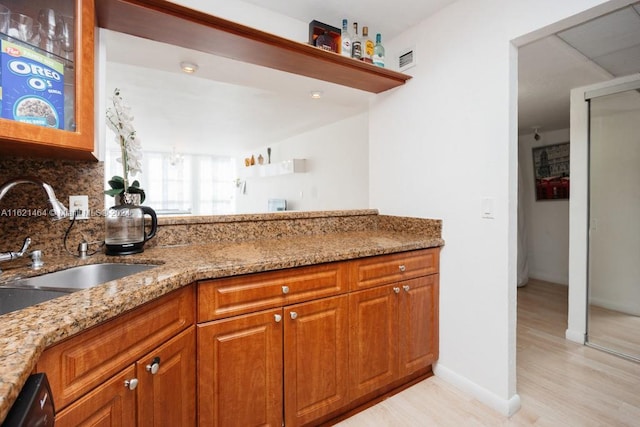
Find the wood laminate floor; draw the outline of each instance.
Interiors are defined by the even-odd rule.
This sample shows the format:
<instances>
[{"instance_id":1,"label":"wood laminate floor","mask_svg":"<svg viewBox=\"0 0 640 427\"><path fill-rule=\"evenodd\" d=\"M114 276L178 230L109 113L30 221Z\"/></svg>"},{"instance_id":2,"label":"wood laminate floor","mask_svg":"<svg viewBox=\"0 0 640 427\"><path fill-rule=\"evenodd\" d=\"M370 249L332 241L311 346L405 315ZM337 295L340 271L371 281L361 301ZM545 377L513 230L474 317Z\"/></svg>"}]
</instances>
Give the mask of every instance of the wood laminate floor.
<instances>
[{"instance_id":1,"label":"wood laminate floor","mask_svg":"<svg viewBox=\"0 0 640 427\"><path fill-rule=\"evenodd\" d=\"M589 314L589 341L593 344L610 349L640 360L640 317L594 305L591 304Z\"/></svg>"},{"instance_id":2,"label":"wood laminate floor","mask_svg":"<svg viewBox=\"0 0 640 427\"><path fill-rule=\"evenodd\" d=\"M430 378L338 424L342 427L381 426L406 427L419 426L630 426L640 426L640 364L585 346L568 341L564 337L567 324L567 287L532 279L526 286L518 289L517 366L517 390L521 400L521 409L508 419L436 377Z\"/></svg>"}]
</instances>

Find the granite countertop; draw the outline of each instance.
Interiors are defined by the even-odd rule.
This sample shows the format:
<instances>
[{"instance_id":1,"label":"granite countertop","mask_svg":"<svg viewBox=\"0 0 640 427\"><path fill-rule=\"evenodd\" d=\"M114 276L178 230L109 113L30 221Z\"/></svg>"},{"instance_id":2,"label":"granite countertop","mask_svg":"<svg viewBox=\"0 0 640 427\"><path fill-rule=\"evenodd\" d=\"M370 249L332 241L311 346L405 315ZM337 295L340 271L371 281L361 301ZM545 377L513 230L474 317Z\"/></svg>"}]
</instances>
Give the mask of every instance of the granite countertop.
<instances>
[{"instance_id":1,"label":"granite countertop","mask_svg":"<svg viewBox=\"0 0 640 427\"><path fill-rule=\"evenodd\" d=\"M265 238L241 242L228 242L152 247L139 254L115 257L98 254L85 260L68 256L59 256L48 260L44 268L36 272L26 267L28 260L24 260L24 265L5 271L0 278L0 283L16 277L45 273L83 264L106 262L141 263L158 264L155 268L71 294L21 310L0 316L2 327L0 334L0 422L4 419L26 379L33 370L40 355L45 348L85 329L107 320L176 289L199 280L301 266L432 247L444 246L440 235L434 237L420 233L405 233L394 230L368 230L273 238Z\"/></svg>"}]
</instances>

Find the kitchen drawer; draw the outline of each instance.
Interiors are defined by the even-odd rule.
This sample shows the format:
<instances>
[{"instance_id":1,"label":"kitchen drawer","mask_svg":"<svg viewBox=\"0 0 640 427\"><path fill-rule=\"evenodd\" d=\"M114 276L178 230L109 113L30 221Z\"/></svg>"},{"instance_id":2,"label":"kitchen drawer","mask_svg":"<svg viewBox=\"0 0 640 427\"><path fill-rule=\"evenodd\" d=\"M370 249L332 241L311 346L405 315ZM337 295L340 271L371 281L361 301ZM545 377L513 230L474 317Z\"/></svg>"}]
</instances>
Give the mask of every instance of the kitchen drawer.
<instances>
[{"instance_id":1,"label":"kitchen drawer","mask_svg":"<svg viewBox=\"0 0 640 427\"><path fill-rule=\"evenodd\" d=\"M197 294L198 301L197 322L203 322L290 304L344 293L348 291L348 284L349 272L347 263L338 262L248 275L203 281L198 283Z\"/></svg>"},{"instance_id":2,"label":"kitchen drawer","mask_svg":"<svg viewBox=\"0 0 640 427\"><path fill-rule=\"evenodd\" d=\"M136 309L74 336L45 350L37 363L36 372L47 372L57 411L66 406L156 347L194 323L194 293L193 286L187 286L155 300Z\"/></svg>"},{"instance_id":3,"label":"kitchen drawer","mask_svg":"<svg viewBox=\"0 0 640 427\"><path fill-rule=\"evenodd\" d=\"M428 249L405 252L359 259L351 262L351 290L357 290L369 288L384 284L397 282L417 277L438 273L439 259L439 248Z\"/></svg>"}]
</instances>

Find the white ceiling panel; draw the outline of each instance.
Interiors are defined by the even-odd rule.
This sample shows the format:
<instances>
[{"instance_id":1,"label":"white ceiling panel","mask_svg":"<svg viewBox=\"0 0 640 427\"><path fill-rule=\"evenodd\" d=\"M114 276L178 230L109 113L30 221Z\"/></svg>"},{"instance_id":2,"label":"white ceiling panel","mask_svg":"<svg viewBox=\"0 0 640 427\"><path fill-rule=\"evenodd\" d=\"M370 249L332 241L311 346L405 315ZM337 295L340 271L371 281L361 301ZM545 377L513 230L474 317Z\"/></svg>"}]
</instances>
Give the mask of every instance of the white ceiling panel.
<instances>
[{"instance_id":1,"label":"white ceiling panel","mask_svg":"<svg viewBox=\"0 0 640 427\"><path fill-rule=\"evenodd\" d=\"M519 109L518 113L519 121L519 133L531 133L534 127L538 127L544 131L567 128L569 123L570 90L577 87L609 79L611 75L590 61L580 53L569 46L557 37L552 36L519 48Z\"/></svg>"},{"instance_id":2,"label":"white ceiling panel","mask_svg":"<svg viewBox=\"0 0 640 427\"><path fill-rule=\"evenodd\" d=\"M577 49L589 58L593 58L605 55L622 49L626 49L634 46L640 44L640 16L633 7L628 7L614 12L565 31L558 33L558 36Z\"/></svg>"},{"instance_id":3,"label":"white ceiling panel","mask_svg":"<svg viewBox=\"0 0 640 427\"><path fill-rule=\"evenodd\" d=\"M609 54L593 58L595 62L615 76L623 76L639 72L640 70L640 44L634 46L613 52Z\"/></svg>"}]
</instances>

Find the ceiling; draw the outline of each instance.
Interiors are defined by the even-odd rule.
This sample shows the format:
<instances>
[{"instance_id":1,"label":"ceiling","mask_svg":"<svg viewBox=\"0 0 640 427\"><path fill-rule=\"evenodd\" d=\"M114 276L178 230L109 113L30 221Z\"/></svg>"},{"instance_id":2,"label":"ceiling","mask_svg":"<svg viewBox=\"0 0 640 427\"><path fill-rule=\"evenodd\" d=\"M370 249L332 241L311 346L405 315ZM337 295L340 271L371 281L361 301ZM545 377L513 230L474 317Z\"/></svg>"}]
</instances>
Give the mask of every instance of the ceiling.
<instances>
[{"instance_id":1,"label":"ceiling","mask_svg":"<svg viewBox=\"0 0 640 427\"><path fill-rule=\"evenodd\" d=\"M207 151L217 153L244 153L367 110L372 94L332 84L184 49L106 31L107 59L107 87L120 87L135 111L139 111L141 103L146 103L154 112L148 116L137 113L137 130L140 135L162 129L171 145L183 151L194 151L189 141L206 141ZM542 132L569 127L569 92L573 88L640 71L640 3L519 48L519 134L532 133L535 126ZM362 23L377 23L369 26L375 32L381 32L386 39L391 38L456 0L397 0L393 2L374 0L349 2L349 15L344 15L344 2L336 0L315 1L305 0L243 0L249 3L307 22L316 19L322 22L338 22L355 17ZM186 60L195 61L201 67L194 75L185 75L178 70L177 63ZM319 100L310 99L309 92L321 90L325 95Z\"/></svg>"},{"instance_id":2,"label":"ceiling","mask_svg":"<svg viewBox=\"0 0 640 427\"><path fill-rule=\"evenodd\" d=\"M534 128L539 128L541 132L569 128L570 89L640 72L640 2L519 48L519 134L532 133Z\"/></svg>"},{"instance_id":3,"label":"ceiling","mask_svg":"<svg viewBox=\"0 0 640 427\"><path fill-rule=\"evenodd\" d=\"M342 19L348 19L349 24L359 22L360 26L368 25L370 29L369 34L381 33L383 38L389 40L422 21L448 5L456 2L458 0L352 0L348 2L341 0L325 0L321 1L303 0L243 0L243 1L296 19L306 23L315 20L327 23L333 23L337 27L341 26Z\"/></svg>"}]
</instances>

